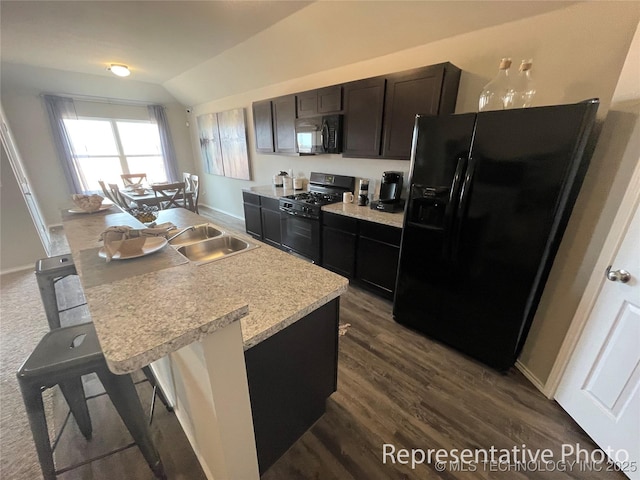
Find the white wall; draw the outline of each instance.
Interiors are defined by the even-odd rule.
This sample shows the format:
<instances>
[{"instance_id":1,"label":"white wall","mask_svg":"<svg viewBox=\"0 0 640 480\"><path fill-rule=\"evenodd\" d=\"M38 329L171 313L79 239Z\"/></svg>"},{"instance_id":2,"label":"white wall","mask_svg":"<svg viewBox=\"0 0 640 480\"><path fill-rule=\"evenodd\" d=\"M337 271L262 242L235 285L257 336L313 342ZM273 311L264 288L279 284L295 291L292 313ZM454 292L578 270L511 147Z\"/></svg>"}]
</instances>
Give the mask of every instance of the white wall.
<instances>
[{"instance_id":1,"label":"white wall","mask_svg":"<svg viewBox=\"0 0 640 480\"><path fill-rule=\"evenodd\" d=\"M0 272L4 273L23 268L34 268L36 260L46 256L44 249L29 213L25 202L5 151L4 146L0 146L1 154L0 187L0 206L1 210L0 221Z\"/></svg>"},{"instance_id":2,"label":"white wall","mask_svg":"<svg viewBox=\"0 0 640 480\"><path fill-rule=\"evenodd\" d=\"M338 83L446 61L452 62L463 70L456 112L477 111L477 100L482 87L496 72L500 57L511 56L516 64L522 58L534 58L533 72L538 88L535 105L570 103L593 97L601 98L600 119L604 118L640 13L638 3L590 2L497 26L483 29L383 56L368 55L374 58L220 99L195 105L191 117L191 137L204 193L200 202L242 218L241 189L248 186L268 184L277 171L291 169L308 177L311 171L329 172L367 178L378 182L384 170L408 171L409 162L368 159L348 159L338 155L303 157L256 153L251 106L253 101ZM204 174L199 156L196 119L197 115L243 107L247 113L249 151L253 181L247 182ZM263 45L256 45L265 57L272 55L268 36L262 36ZM183 88L178 77L165 85L178 96ZM309 8L295 14L301 24L308 23ZM272 28L271 36L278 39L277 25ZM402 25L389 25L389 28L402 28Z\"/></svg>"},{"instance_id":3,"label":"white wall","mask_svg":"<svg viewBox=\"0 0 640 480\"><path fill-rule=\"evenodd\" d=\"M161 104L165 107L179 163L179 172L193 170L194 158L186 124L186 111L162 86L123 79L80 74L20 65L3 64L0 84L4 109L33 188L38 197L43 216L48 226L60 224L60 210L72 206L70 196L73 192L69 192L53 143L51 130L41 93L58 93L136 101ZM123 108L105 103L79 102L78 109L82 112L101 113L117 113L135 117L135 112L146 115L144 107Z\"/></svg>"},{"instance_id":4,"label":"white wall","mask_svg":"<svg viewBox=\"0 0 640 480\"><path fill-rule=\"evenodd\" d=\"M567 330L566 318L572 318L592 272L634 170L640 159L640 27L638 27L621 74L588 171L580 195L549 279L527 342L519 360L544 381L548 375Z\"/></svg>"}]
</instances>

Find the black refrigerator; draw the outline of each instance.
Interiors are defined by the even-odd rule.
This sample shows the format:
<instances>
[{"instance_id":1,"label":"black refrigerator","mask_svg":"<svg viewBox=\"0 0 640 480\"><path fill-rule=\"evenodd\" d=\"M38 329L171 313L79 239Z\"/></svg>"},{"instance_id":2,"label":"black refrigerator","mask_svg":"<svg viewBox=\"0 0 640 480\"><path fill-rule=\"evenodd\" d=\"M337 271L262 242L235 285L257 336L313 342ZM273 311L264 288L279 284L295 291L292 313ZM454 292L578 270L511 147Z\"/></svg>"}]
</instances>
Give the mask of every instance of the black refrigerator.
<instances>
[{"instance_id":1,"label":"black refrigerator","mask_svg":"<svg viewBox=\"0 0 640 480\"><path fill-rule=\"evenodd\" d=\"M570 214L588 165L589 155L585 154L599 102L595 99L576 104L443 116L416 116L411 161L409 197L406 207L393 311L395 320L459 350L498 370L506 370L514 363L523 345Z\"/></svg>"}]
</instances>

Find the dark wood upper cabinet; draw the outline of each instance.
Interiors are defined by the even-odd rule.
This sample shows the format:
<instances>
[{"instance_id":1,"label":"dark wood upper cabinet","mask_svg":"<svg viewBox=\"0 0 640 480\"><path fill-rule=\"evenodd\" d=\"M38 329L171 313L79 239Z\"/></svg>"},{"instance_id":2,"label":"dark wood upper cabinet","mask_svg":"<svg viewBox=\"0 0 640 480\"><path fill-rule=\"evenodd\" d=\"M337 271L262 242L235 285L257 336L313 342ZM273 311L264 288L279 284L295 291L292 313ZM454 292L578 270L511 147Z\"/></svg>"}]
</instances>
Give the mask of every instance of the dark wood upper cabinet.
<instances>
[{"instance_id":1,"label":"dark wood upper cabinet","mask_svg":"<svg viewBox=\"0 0 640 480\"><path fill-rule=\"evenodd\" d=\"M254 126L256 145L256 151L261 152L270 153L274 152L273 122L272 119L272 104L270 100L265 100L252 103L253 110Z\"/></svg>"},{"instance_id":2,"label":"dark wood upper cabinet","mask_svg":"<svg viewBox=\"0 0 640 480\"><path fill-rule=\"evenodd\" d=\"M343 85L344 103L345 114L343 132L343 156L372 157L379 157L380 153L385 90L386 80L383 76L351 82Z\"/></svg>"},{"instance_id":3,"label":"dark wood upper cabinet","mask_svg":"<svg viewBox=\"0 0 640 480\"><path fill-rule=\"evenodd\" d=\"M274 140L275 152L282 153L297 153L295 130L296 108L296 95L288 95L272 99L272 104L274 131Z\"/></svg>"},{"instance_id":4,"label":"dark wood upper cabinet","mask_svg":"<svg viewBox=\"0 0 640 480\"><path fill-rule=\"evenodd\" d=\"M303 118L318 115L333 113L339 113L342 109L342 85L335 85L327 87L296 94L297 100L297 114L298 118Z\"/></svg>"},{"instance_id":5,"label":"dark wood upper cabinet","mask_svg":"<svg viewBox=\"0 0 640 480\"><path fill-rule=\"evenodd\" d=\"M440 64L391 75L387 77L383 127L383 136L382 157L393 159L410 159L412 138L416 114L422 114L433 115L454 113L460 74L460 70L451 64Z\"/></svg>"},{"instance_id":6,"label":"dark wood upper cabinet","mask_svg":"<svg viewBox=\"0 0 640 480\"><path fill-rule=\"evenodd\" d=\"M461 70L449 63L435 65L358 81L344 85L344 156L358 157L403 159L407 161L410 157L413 130L416 114L443 114L454 113Z\"/></svg>"},{"instance_id":7,"label":"dark wood upper cabinet","mask_svg":"<svg viewBox=\"0 0 640 480\"><path fill-rule=\"evenodd\" d=\"M297 101L297 112L298 118L302 118L317 115L317 105L318 101L317 90L311 90L313 91L303 92L296 95Z\"/></svg>"},{"instance_id":8,"label":"dark wood upper cabinet","mask_svg":"<svg viewBox=\"0 0 640 480\"><path fill-rule=\"evenodd\" d=\"M295 119L328 114L343 113L343 157L383 158L409 160L411 152L413 130L416 114L444 115L454 113L458 92L461 70L449 62L443 63L322 88L253 103L256 150L260 152L297 153L295 126Z\"/></svg>"},{"instance_id":9,"label":"dark wood upper cabinet","mask_svg":"<svg viewBox=\"0 0 640 480\"><path fill-rule=\"evenodd\" d=\"M326 87L317 90L317 110L318 114L322 114L337 113L342 111L342 85L336 85L334 86Z\"/></svg>"}]
</instances>

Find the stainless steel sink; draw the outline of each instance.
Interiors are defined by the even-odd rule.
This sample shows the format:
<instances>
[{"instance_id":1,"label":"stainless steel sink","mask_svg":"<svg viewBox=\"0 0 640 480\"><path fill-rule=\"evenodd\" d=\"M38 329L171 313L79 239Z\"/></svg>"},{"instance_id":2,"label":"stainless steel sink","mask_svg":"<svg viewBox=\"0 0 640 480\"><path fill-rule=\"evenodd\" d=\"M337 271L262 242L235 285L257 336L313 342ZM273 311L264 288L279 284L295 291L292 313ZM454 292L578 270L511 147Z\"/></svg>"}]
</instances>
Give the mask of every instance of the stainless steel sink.
<instances>
[{"instance_id":1,"label":"stainless steel sink","mask_svg":"<svg viewBox=\"0 0 640 480\"><path fill-rule=\"evenodd\" d=\"M208 224L204 224L200 225L196 225L190 230L185 231L168 242L170 245L179 246L193 243L208 239L219 237L223 235L223 232ZM170 238L180 232L180 229L175 229L168 232L168 237Z\"/></svg>"},{"instance_id":2,"label":"stainless steel sink","mask_svg":"<svg viewBox=\"0 0 640 480\"><path fill-rule=\"evenodd\" d=\"M221 236L204 240L179 247L177 251L193 262L199 265L207 263L224 258L253 249L260 246L226 234Z\"/></svg>"}]
</instances>

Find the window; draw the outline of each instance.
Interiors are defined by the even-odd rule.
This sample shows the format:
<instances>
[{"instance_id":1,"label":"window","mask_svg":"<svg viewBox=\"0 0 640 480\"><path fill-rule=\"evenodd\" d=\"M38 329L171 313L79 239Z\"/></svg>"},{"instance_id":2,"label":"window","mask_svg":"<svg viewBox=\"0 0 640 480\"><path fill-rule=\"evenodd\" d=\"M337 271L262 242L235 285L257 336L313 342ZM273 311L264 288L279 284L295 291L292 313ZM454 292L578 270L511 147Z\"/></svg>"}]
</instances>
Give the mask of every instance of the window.
<instances>
[{"instance_id":1,"label":"window","mask_svg":"<svg viewBox=\"0 0 640 480\"><path fill-rule=\"evenodd\" d=\"M98 180L103 180L107 183L121 183L120 174L125 173L146 173L148 182L157 182L168 181L163 158L157 124L141 121L87 118L77 119L64 119L64 124L70 138L72 151L78 170L78 174L84 191L101 191Z\"/></svg>"}]
</instances>

